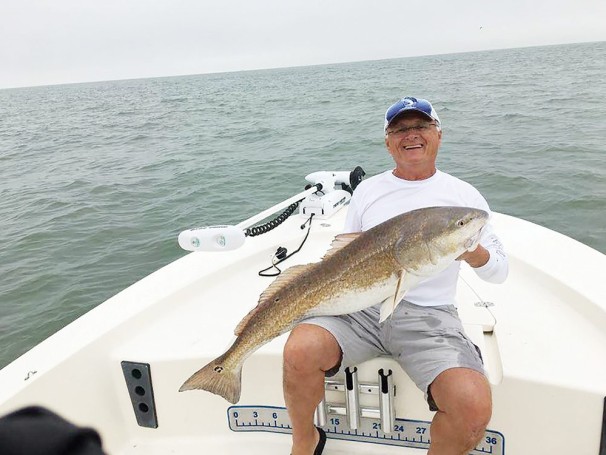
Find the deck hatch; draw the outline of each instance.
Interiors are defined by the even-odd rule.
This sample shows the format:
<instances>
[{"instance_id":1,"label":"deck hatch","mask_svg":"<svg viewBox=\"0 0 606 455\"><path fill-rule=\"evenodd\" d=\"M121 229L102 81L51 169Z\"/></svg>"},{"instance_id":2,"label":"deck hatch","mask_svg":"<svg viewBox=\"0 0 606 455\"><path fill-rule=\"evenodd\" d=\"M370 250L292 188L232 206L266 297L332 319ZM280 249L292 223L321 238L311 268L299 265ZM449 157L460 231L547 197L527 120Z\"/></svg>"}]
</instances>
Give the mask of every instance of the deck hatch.
<instances>
[{"instance_id":1,"label":"deck hatch","mask_svg":"<svg viewBox=\"0 0 606 455\"><path fill-rule=\"evenodd\" d=\"M139 426L150 428L157 428L158 426L153 390L151 379L150 365L145 363L122 361L121 364L130 399L132 404L134 413Z\"/></svg>"}]
</instances>

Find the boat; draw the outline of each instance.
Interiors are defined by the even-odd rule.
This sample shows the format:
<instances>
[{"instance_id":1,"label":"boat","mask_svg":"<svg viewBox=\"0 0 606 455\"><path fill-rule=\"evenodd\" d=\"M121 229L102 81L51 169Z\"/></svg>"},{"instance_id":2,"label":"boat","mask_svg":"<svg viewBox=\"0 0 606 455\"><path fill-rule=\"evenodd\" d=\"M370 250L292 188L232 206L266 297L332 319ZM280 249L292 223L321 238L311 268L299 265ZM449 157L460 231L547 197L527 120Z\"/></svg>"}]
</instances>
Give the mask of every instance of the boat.
<instances>
[{"instance_id":1,"label":"boat","mask_svg":"<svg viewBox=\"0 0 606 455\"><path fill-rule=\"evenodd\" d=\"M361 177L359 168L354 172L318 172L306 177L309 188L237 225L193 229L182 232L178 243L192 252L126 288L30 350L0 371L0 416L29 405L43 406L78 425L95 428L101 435L105 452L112 455L157 454L287 454L290 450L290 428L282 391L282 353L286 333L263 346L246 361L243 371L241 400L233 406L221 397L205 391L178 392L182 383L195 371L225 351L241 318L255 305L261 292L287 267L320 260L344 225L350 194ZM494 212L492 222L509 254L510 274L501 286L481 281L467 265L462 266L456 299L466 333L481 350L493 392L494 412L485 436L471 454L518 455L606 455L606 255L564 235L516 217ZM326 394L316 413L317 424L325 429L328 439L324 454L424 454L428 450L431 413L421 393L394 360L381 356L326 380ZM272 213L280 213L275 219L263 223Z\"/></svg>"}]
</instances>

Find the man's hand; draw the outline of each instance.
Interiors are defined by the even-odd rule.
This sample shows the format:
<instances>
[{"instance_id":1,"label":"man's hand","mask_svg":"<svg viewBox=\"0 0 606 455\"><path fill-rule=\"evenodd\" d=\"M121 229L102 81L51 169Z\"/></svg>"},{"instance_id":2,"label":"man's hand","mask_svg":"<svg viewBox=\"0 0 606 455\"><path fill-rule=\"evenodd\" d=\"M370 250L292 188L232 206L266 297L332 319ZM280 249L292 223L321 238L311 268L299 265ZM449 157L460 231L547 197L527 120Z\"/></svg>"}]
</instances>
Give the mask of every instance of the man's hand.
<instances>
[{"instance_id":1,"label":"man's hand","mask_svg":"<svg viewBox=\"0 0 606 455\"><path fill-rule=\"evenodd\" d=\"M482 245L478 245L476 249L472 251L467 251L457 258L457 260L463 260L467 262L471 267L476 268L480 267L486 264L490 257L490 253Z\"/></svg>"}]
</instances>

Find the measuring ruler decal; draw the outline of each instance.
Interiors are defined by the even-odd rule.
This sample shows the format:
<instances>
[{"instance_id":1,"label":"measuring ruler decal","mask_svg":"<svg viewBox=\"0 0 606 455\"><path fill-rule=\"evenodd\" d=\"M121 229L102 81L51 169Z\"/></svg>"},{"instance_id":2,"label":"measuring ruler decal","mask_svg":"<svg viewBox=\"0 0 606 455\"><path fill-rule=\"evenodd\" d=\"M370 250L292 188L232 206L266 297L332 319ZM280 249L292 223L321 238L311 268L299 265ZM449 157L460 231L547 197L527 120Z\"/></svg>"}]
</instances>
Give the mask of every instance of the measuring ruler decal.
<instances>
[{"instance_id":1,"label":"measuring ruler decal","mask_svg":"<svg viewBox=\"0 0 606 455\"><path fill-rule=\"evenodd\" d=\"M389 434L383 432L379 421L375 419L362 418L360 428L352 430L347 427L347 422L345 416L328 415L327 424L324 428L328 438L427 449L430 443L429 432L430 422L425 421L396 418L394 427ZM236 432L249 431L259 431L283 433L291 433L290 421L285 407L263 406L230 406L227 411L229 429ZM499 431L487 430L479 445L469 454L476 455L505 455L505 438Z\"/></svg>"}]
</instances>

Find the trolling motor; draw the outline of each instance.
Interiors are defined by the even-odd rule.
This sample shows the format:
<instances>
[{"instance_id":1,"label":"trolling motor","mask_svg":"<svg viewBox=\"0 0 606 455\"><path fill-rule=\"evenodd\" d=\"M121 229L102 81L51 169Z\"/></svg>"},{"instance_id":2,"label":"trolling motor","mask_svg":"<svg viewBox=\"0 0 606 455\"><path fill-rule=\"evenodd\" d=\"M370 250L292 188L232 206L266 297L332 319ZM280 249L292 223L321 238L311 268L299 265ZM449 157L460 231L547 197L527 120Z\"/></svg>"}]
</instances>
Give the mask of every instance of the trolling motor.
<instances>
[{"instance_id":1,"label":"trolling motor","mask_svg":"<svg viewBox=\"0 0 606 455\"><path fill-rule=\"evenodd\" d=\"M247 236L251 236L252 226L280 210L295 205L287 215L288 210L272 222L266 224L262 232L266 232L274 228L286 219L299 203L299 213L306 217L313 216L322 219L327 219L348 203L354 190L362 180L365 174L362 168L358 166L351 172L344 171L340 172L320 171L308 175L304 178L309 182L304 191L234 226L230 225L210 226L186 230L181 232L178 237L178 242L181 248L188 251L227 251L236 249L243 245Z\"/></svg>"},{"instance_id":2,"label":"trolling motor","mask_svg":"<svg viewBox=\"0 0 606 455\"><path fill-rule=\"evenodd\" d=\"M320 219L325 219L330 217L346 204L351 198L353 191L364 177L365 173L359 165L351 172L342 171L336 172L319 171L308 175L304 178L312 185L321 185L318 191L306 197L300 204L300 214L308 216L314 215Z\"/></svg>"}]
</instances>

